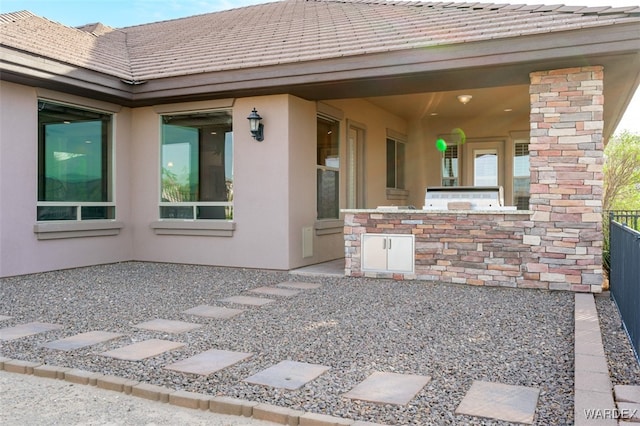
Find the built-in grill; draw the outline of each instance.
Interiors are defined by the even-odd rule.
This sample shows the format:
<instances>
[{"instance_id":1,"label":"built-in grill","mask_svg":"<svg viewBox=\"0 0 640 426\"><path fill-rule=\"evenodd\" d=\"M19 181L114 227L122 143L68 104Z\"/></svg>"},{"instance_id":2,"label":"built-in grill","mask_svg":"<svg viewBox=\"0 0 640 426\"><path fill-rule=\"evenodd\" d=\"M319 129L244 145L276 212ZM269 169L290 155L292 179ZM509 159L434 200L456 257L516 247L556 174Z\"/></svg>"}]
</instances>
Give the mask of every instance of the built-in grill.
<instances>
[{"instance_id":1,"label":"built-in grill","mask_svg":"<svg viewBox=\"0 0 640 426\"><path fill-rule=\"evenodd\" d=\"M427 187L425 194L425 202L423 210L516 210L516 206L504 206L503 188L500 186L491 186L487 187Z\"/></svg>"}]
</instances>

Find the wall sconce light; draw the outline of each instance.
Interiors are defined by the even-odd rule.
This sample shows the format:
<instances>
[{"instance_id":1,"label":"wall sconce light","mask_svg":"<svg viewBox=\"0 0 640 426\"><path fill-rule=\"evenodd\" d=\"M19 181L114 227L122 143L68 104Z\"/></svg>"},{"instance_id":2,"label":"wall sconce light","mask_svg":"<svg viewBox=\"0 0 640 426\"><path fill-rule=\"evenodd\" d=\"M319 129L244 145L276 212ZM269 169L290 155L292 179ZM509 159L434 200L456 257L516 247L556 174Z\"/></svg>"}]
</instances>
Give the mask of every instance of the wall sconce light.
<instances>
[{"instance_id":1,"label":"wall sconce light","mask_svg":"<svg viewBox=\"0 0 640 426\"><path fill-rule=\"evenodd\" d=\"M457 98L462 104L466 105L472 99L472 95L458 95Z\"/></svg>"},{"instance_id":2,"label":"wall sconce light","mask_svg":"<svg viewBox=\"0 0 640 426\"><path fill-rule=\"evenodd\" d=\"M260 122L262 118L257 112L257 111L254 107L252 111L248 118L250 125L250 130L252 137L258 141L263 141L264 137L263 134L263 130L264 126Z\"/></svg>"}]
</instances>

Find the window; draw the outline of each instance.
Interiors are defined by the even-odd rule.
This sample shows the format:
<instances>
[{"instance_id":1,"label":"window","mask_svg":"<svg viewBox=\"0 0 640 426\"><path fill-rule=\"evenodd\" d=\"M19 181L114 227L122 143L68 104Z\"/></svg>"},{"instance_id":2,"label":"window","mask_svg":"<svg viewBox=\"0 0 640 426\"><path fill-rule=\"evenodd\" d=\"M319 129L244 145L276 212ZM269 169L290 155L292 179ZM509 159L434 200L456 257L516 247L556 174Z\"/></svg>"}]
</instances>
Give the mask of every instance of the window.
<instances>
[{"instance_id":1,"label":"window","mask_svg":"<svg viewBox=\"0 0 640 426\"><path fill-rule=\"evenodd\" d=\"M387 138L387 180L386 187L394 189L405 189L405 181L404 177L405 173L405 144L395 139Z\"/></svg>"},{"instance_id":2,"label":"window","mask_svg":"<svg viewBox=\"0 0 640 426\"><path fill-rule=\"evenodd\" d=\"M45 100L38 100L38 190L37 221L66 220L77 221L82 220L115 219L115 205L112 201L112 172L111 149L112 115L105 113L52 102Z\"/></svg>"},{"instance_id":3,"label":"window","mask_svg":"<svg viewBox=\"0 0 640 426\"><path fill-rule=\"evenodd\" d=\"M446 187L457 186L459 185L459 149L458 145L448 145L444 153L442 160L442 186Z\"/></svg>"},{"instance_id":4,"label":"window","mask_svg":"<svg viewBox=\"0 0 640 426\"><path fill-rule=\"evenodd\" d=\"M530 188L530 171L528 142L516 142L514 148L513 192L514 202L518 209L519 210L529 210Z\"/></svg>"},{"instance_id":5,"label":"window","mask_svg":"<svg viewBox=\"0 0 640 426\"><path fill-rule=\"evenodd\" d=\"M498 150L494 148L488 149L473 149L474 166L473 164L474 172L474 186L498 186L499 177L498 176L498 167L499 161L498 154Z\"/></svg>"},{"instance_id":6,"label":"window","mask_svg":"<svg viewBox=\"0 0 640 426\"><path fill-rule=\"evenodd\" d=\"M161 147L161 186L160 219L208 219L229 220L233 219L233 150L232 117L230 111L218 111L189 114L162 116Z\"/></svg>"},{"instance_id":7,"label":"window","mask_svg":"<svg viewBox=\"0 0 640 426\"><path fill-rule=\"evenodd\" d=\"M338 122L320 117L317 118L317 219L337 219L339 215L339 128Z\"/></svg>"}]
</instances>

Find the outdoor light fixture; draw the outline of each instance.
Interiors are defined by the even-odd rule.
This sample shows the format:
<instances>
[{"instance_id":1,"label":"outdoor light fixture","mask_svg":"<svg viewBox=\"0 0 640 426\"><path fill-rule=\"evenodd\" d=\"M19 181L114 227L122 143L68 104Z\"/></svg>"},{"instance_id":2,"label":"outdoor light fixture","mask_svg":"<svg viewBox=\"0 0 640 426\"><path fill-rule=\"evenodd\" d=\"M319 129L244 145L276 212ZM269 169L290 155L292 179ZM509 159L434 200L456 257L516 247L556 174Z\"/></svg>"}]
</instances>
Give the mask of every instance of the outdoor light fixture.
<instances>
[{"instance_id":1,"label":"outdoor light fixture","mask_svg":"<svg viewBox=\"0 0 640 426\"><path fill-rule=\"evenodd\" d=\"M472 95L460 95L456 97L461 103L465 105L472 99Z\"/></svg>"},{"instance_id":2,"label":"outdoor light fixture","mask_svg":"<svg viewBox=\"0 0 640 426\"><path fill-rule=\"evenodd\" d=\"M250 124L250 130L252 137L258 141L263 141L264 137L263 134L263 130L264 126L260 122L262 118L257 112L257 111L254 107L250 114L247 118Z\"/></svg>"}]
</instances>

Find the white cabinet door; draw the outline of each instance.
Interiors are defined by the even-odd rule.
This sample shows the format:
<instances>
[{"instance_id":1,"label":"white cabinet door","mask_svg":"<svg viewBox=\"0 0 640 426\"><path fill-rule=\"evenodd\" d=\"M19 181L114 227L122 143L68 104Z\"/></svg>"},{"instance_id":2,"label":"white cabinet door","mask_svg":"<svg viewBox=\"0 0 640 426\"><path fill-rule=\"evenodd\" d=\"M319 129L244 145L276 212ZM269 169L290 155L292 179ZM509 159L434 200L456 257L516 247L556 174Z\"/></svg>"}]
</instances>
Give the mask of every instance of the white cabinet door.
<instances>
[{"instance_id":1,"label":"white cabinet door","mask_svg":"<svg viewBox=\"0 0 640 426\"><path fill-rule=\"evenodd\" d=\"M387 269L387 236L380 234L363 234L362 239L362 270L383 271Z\"/></svg>"},{"instance_id":2,"label":"white cabinet door","mask_svg":"<svg viewBox=\"0 0 640 426\"><path fill-rule=\"evenodd\" d=\"M392 272L413 273L414 267L414 236L403 234L364 234L362 237L362 271Z\"/></svg>"},{"instance_id":3,"label":"white cabinet door","mask_svg":"<svg viewBox=\"0 0 640 426\"><path fill-rule=\"evenodd\" d=\"M395 235L389 237L387 243L387 270L394 272L413 272L414 264L414 235Z\"/></svg>"}]
</instances>

